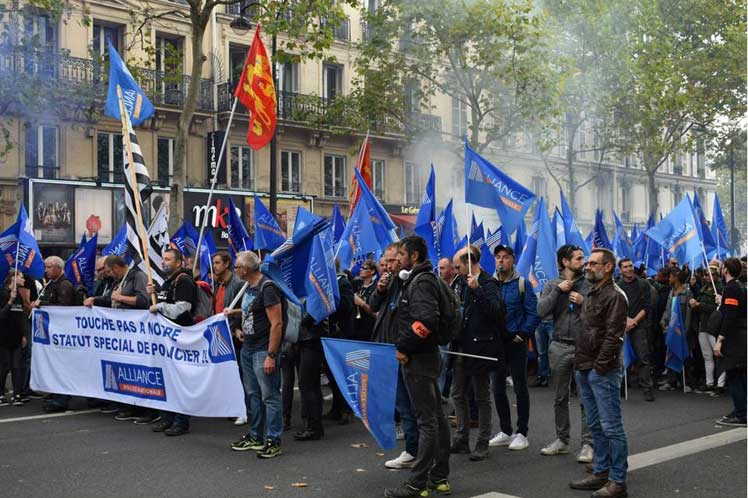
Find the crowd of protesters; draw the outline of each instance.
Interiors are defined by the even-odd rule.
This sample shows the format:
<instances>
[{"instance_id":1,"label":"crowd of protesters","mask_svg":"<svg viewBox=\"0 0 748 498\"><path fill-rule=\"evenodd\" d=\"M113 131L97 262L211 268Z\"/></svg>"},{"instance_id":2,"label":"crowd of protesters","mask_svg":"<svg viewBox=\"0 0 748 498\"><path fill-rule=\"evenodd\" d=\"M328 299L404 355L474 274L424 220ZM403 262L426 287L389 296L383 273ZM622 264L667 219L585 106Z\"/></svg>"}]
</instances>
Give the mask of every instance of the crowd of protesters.
<instances>
[{"instance_id":1,"label":"crowd of protesters","mask_svg":"<svg viewBox=\"0 0 748 498\"><path fill-rule=\"evenodd\" d=\"M552 389L556 439L541 447L542 456L568 454L575 445L577 462L587 464L586 475L570 483L571 488L594 491L593 497L625 497L628 448L620 401L624 373L622 347L625 335L636 355L627 375L628 387L640 386L645 400L653 403L656 391L678 390L716 397L729 394L735 409L717 421L723 425L746 426L746 258L710 262L708 268L689 269L672 260L651 279L628 259L617 260L611 251L595 248L587 258L581 248L566 244L557 251L558 277L548 280L539 296L516 270L514 250L500 245L494 249L496 272L493 276L480 267L480 249L470 245L432 267L424 240L413 235L387 247L379 261L362 261L356 275L337 269L340 303L335 313L319 323L304 314L296 344L283 342L289 304L279 286L260 271L260 257L251 251L239 252L234 260L223 250L213 256L212 314L225 313L233 333L248 415L233 422L247 428L243 436L229 445L236 452L252 451L262 460L282 455L281 436L292 427L294 388L298 383L303 427L292 435L297 442L323 439L326 425L351 423L351 413L326 364L321 338L332 337L394 344L399 365L395 412L398 439L404 440L403 452L384 466L411 471L402 486L385 489L385 497L408 497L450 493L449 464L451 455L466 454L471 462L487 459L493 446L521 452L530 446L530 387ZM0 289L0 385L10 376L12 388L0 398L0 405L20 405L41 395L30 390L30 313L35 307L77 305L150 310L184 326L195 324L200 292L206 292L189 270L192 263L174 248L162 254L166 279L160 287L149 284L145 274L114 255L96 259L96 291L89 297L65 278L62 259L52 256L45 260L45 281L39 284L11 270ZM190 431L190 416L91 399L87 403L120 421L131 421L173 437ZM677 308L680 312L691 355L680 373L667 368L665 334ZM448 346L439 346L435 332L450 300L448 291L459 305L461 326ZM43 405L49 413L68 409L70 395L47 394ZM323 380L332 390L332 408L324 413ZM573 445L569 434L572 420L578 420L581 439ZM581 411L571 417L568 403L573 394L580 398ZM507 389L513 389L516 399L515 424ZM498 417L499 433L492 434L493 407ZM471 427L478 431L473 447L469 446Z\"/></svg>"}]
</instances>

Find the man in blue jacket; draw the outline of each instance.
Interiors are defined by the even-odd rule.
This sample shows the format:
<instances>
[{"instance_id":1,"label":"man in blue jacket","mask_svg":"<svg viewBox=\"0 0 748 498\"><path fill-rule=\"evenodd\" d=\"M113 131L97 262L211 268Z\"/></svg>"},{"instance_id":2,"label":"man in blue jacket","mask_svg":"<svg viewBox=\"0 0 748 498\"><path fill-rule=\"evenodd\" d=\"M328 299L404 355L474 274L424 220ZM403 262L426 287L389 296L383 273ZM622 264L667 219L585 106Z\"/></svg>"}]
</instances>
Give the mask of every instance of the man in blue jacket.
<instances>
[{"instance_id":1,"label":"man in blue jacket","mask_svg":"<svg viewBox=\"0 0 748 498\"><path fill-rule=\"evenodd\" d=\"M493 394L501 430L490 442L490 446L508 446L510 450L524 450L530 445L527 439L530 403L527 380L527 368L528 340L533 334L540 321L537 311L537 299L532 289L516 271L514 253L512 248L500 245L494 249L496 265L496 278L499 283L499 289L505 312L507 334L504 338L504 348L506 367L512 379L517 403L517 430L513 433L509 400L506 394L505 372L496 372L493 376Z\"/></svg>"}]
</instances>

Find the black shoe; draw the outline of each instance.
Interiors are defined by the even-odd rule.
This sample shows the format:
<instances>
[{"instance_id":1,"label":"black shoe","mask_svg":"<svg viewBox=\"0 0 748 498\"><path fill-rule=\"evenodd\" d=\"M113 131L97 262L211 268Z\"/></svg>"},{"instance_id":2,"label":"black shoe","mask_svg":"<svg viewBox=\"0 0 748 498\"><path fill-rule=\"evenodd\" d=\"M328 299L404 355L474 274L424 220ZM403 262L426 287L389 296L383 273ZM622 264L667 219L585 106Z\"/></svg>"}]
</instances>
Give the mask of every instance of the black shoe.
<instances>
[{"instance_id":1,"label":"black shoe","mask_svg":"<svg viewBox=\"0 0 748 498\"><path fill-rule=\"evenodd\" d=\"M98 410L103 414L112 414L117 413L121 410L115 405L107 405L102 407Z\"/></svg>"},{"instance_id":2,"label":"black shoe","mask_svg":"<svg viewBox=\"0 0 748 498\"><path fill-rule=\"evenodd\" d=\"M469 459L472 461L482 461L488 458L489 454L489 447L488 442L478 442L475 447L474 451L470 455Z\"/></svg>"},{"instance_id":3,"label":"black shoe","mask_svg":"<svg viewBox=\"0 0 748 498\"><path fill-rule=\"evenodd\" d=\"M462 440L458 440L453 443L450 449L450 453L455 454L470 454L469 442L466 438Z\"/></svg>"},{"instance_id":4,"label":"black shoe","mask_svg":"<svg viewBox=\"0 0 748 498\"><path fill-rule=\"evenodd\" d=\"M608 481L605 486L604 486L592 494L592 498L627 498L627 489L625 484L620 484L612 481Z\"/></svg>"},{"instance_id":5,"label":"black shoe","mask_svg":"<svg viewBox=\"0 0 748 498\"><path fill-rule=\"evenodd\" d=\"M125 409L120 411L115 415L114 420L121 421L128 421L137 419L139 417L134 410L129 409Z\"/></svg>"},{"instance_id":6,"label":"black shoe","mask_svg":"<svg viewBox=\"0 0 748 498\"><path fill-rule=\"evenodd\" d=\"M11 402L10 400L12 406L23 406L24 403L20 396L15 396L11 398Z\"/></svg>"},{"instance_id":7,"label":"black shoe","mask_svg":"<svg viewBox=\"0 0 748 498\"><path fill-rule=\"evenodd\" d=\"M279 442L274 442L270 440L267 440L263 449L257 452L257 457L261 459L269 459L274 458L282 454L282 451Z\"/></svg>"},{"instance_id":8,"label":"black shoe","mask_svg":"<svg viewBox=\"0 0 748 498\"><path fill-rule=\"evenodd\" d=\"M549 383L547 377L541 376L537 376L535 380L529 387L548 387Z\"/></svg>"},{"instance_id":9,"label":"black shoe","mask_svg":"<svg viewBox=\"0 0 748 498\"><path fill-rule=\"evenodd\" d=\"M35 391L29 391L23 394L26 395L32 399L40 399L44 398L44 395Z\"/></svg>"},{"instance_id":10,"label":"black shoe","mask_svg":"<svg viewBox=\"0 0 748 498\"><path fill-rule=\"evenodd\" d=\"M644 391L644 397L645 401L650 402L656 401L655 400L655 399L653 391L650 389L648 389Z\"/></svg>"},{"instance_id":11,"label":"black shoe","mask_svg":"<svg viewBox=\"0 0 748 498\"><path fill-rule=\"evenodd\" d=\"M409 498L428 497L430 493L428 488L417 488L408 483L404 483L398 487L385 489L384 494L385 498Z\"/></svg>"},{"instance_id":12,"label":"black shoe","mask_svg":"<svg viewBox=\"0 0 748 498\"><path fill-rule=\"evenodd\" d=\"M133 421L134 424L139 425L148 425L155 422L159 421L161 418L159 415L151 414L135 418Z\"/></svg>"},{"instance_id":13,"label":"black shoe","mask_svg":"<svg viewBox=\"0 0 748 498\"><path fill-rule=\"evenodd\" d=\"M323 437L323 433L307 429L303 431L299 432L294 435L294 440L299 441L305 441L318 440Z\"/></svg>"},{"instance_id":14,"label":"black shoe","mask_svg":"<svg viewBox=\"0 0 748 498\"><path fill-rule=\"evenodd\" d=\"M746 427L746 419L741 420L736 417L732 415L728 415L722 417L715 422L720 425L729 426Z\"/></svg>"},{"instance_id":15,"label":"black shoe","mask_svg":"<svg viewBox=\"0 0 748 498\"><path fill-rule=\"evenodd\" d=\"M578 480L570 482L569 485L571 489L595 491L604 487L608 481L608 473L607 471L600 474L590 474Z\"/></svg>"},{"instance_id":16,"label":"black shoe","mask_svg":"<svg viewBox=\"0 0 748 498\"><path fill-rule=\"evenodd\" d=\"M163 431L166 436L180 436L189 433L189 427L182 425L172 425Z\"/></svg>"},{"instance_id":17,"label":"black shoe","mask_svg":"<svg viewBox=\"0 0 748 498\"><path fill-rule=\"evenodd\" d=\"M164 432L172 426L172 422L167 422L162 420L151 427L152 432Z\"/></svg>"}]
</instances>

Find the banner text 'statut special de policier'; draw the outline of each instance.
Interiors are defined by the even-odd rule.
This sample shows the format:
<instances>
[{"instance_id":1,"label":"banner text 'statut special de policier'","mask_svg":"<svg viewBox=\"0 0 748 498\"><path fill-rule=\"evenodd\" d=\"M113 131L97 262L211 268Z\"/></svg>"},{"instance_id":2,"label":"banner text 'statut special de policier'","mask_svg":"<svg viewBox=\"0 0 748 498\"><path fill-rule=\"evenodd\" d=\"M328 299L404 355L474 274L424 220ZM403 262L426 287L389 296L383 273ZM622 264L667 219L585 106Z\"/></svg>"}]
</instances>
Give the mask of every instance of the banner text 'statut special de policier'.
<instances>
[{"instance_id":1,"label":"banner text 'statut special de policier'","mask_svg":"<svg viewBox=\"0 0 748 498\"><path fill-rule=\"evenodd\" d=\"M194 326L182 327L161 316L145 310L116 310L101 308L51 306L35 310L32 319L32 366L31 385L34 390L104 399L191 415L210 417L244 417L246 413L243 392L228 324L223 315L216 315Z\"/></svg>"}]
</instances>

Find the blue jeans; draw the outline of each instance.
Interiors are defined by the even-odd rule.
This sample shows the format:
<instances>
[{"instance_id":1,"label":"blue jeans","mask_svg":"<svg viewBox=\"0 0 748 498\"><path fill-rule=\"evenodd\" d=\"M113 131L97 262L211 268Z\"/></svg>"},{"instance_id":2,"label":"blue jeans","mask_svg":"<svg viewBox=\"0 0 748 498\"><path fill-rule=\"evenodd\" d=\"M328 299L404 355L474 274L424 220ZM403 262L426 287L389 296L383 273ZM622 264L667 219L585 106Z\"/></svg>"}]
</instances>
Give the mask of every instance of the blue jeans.
<instances>
[{"instance_id":1,"label":"blue jeans","mask_svg":"<svg viewBox=\"0 0 748 498\"><path fill-rule=\"evenodd\" d=\"M597 474L609 471L609 480L624 484L626 480L628 451L627 438L624 430L620 402L620 390L623 370L619 367L602 375L598 374L594 369L576 372L576 378L580 399L586 412L588 426L592 436L594 449L593 472Z\"/></svg>"},{"instance_id":2,"label":"blue jeans","mask_svg":"<svg viewBox=\"0 0 748 498\"><path fill-rule=\"evenodd\" d=\"M542 377L549 378L551 373L548 356L548 350L553 332L553 321L542 321L536 329L535 334L538 358L538 376Z\"/></svg>"},{"instance_id":3,"label":"blue jeans","mask_svg":"<svg viewBox=\"0 0 748 498\"><path fill-rule=\"evenodd\" d=\"M249 351L247 347L243 347L240 354L242 366L244 388L249 400L248 420L250 425L249 436L259 441L269 440L279 445L283 427L281 387L281 375L279 362L276 361L276 370L269 375L264 372L264 362L267 356L267 351Z\"/></svg>"},{"instance_id":4,"label":"blue jeans","mask_svg":"<svg viewBox=\"0 0 748 498\"><path fill-rule=\"evenodd\" d=\"M409 395L403 379L403 375L401 367L398 368L398 380L396 396L396 409L399 414L405 438L405 450L411 455L415 457L418 452L418 440L419 436L418 427Z\"/></svg>"}]
</instances>

